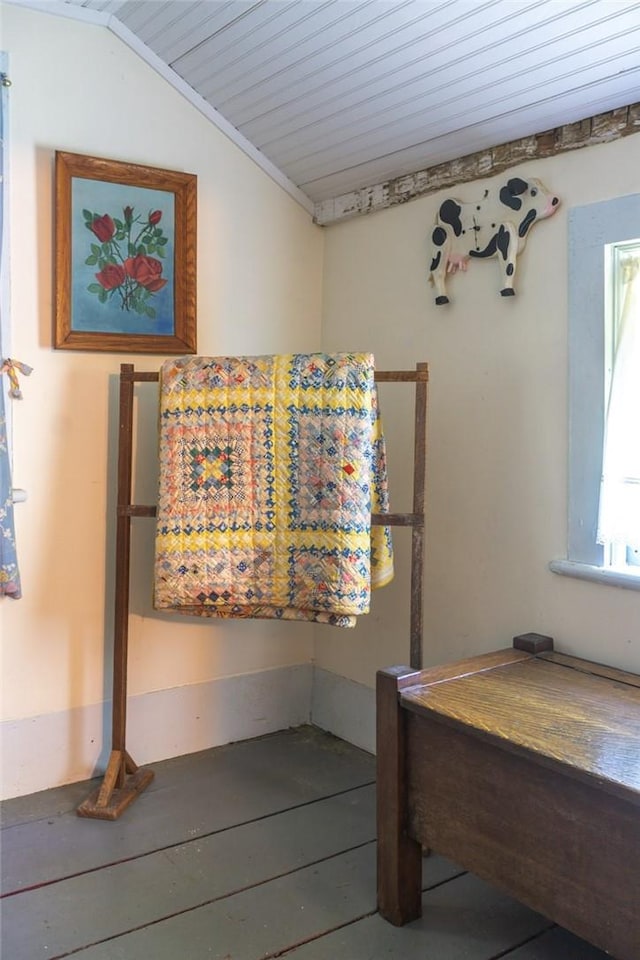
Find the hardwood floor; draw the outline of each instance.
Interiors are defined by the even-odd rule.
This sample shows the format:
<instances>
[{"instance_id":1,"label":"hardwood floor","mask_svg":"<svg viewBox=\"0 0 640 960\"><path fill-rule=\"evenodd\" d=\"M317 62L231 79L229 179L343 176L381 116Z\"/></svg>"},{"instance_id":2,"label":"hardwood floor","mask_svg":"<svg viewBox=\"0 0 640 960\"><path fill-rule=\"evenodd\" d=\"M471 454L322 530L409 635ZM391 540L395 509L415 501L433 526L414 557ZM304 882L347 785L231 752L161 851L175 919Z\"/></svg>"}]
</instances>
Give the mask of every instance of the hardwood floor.
<instances>
[{"instance_id":1,"label":"hardwood floor","mask_svg":"<svg viewBox=\"0 0 640 960\"><path fill-rule=\"evenodd\" d=\"M74 811L95 784L75 784L2 803L1 867L2 887L0 954L3 960L164 960L266 960L283 956L296 960L604 960L606 956L437 855L426 859L423 874L423 919L398 929L381 920L375 909L375 801L374 760L370 755L308 726L155 764L156 779L118 822L79 819Z\"/></svg>"}]
</instances>

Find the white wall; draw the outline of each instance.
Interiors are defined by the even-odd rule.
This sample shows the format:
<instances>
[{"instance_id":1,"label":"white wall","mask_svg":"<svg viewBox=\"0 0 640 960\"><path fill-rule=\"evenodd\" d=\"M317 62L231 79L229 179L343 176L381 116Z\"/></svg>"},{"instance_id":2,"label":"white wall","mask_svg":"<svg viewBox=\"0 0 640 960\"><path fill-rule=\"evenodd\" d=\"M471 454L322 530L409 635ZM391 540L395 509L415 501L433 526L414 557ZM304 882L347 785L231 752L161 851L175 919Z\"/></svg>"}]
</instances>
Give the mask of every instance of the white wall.
<instances>
[{"instance_id":1,"label":"white wall","mask_svg":"<svg viewBox=\"0 0 640 960\"><path fill-rule=\"evenodd\" d=\"M424 660L427 665L510 645L514 634L531 631L553 635L560 650L636 671L640 670L640 592L559 577L546 568L551 559L566 556L567 472L567 211L571 207L638 191L640 135L521 166L516 174L537 176L561 198L562 206L553 218L535 225L518 265L515 298L501 299L496 261L472 262L467 273L449 281L450 306L435 307L428 276L429 237L443 193L326 229L322 344L326 350L353 348L374 350L380 368L412 367L418 359L430 363ZM349 637L317 631L316 663L326 671L372 686L376 668L408 662L408 536L402 532L395 536L400 577L374 599L373 614ZM392 509L409 510L412 397L399 401L400 386L385 386L382 406L390 453ZM462 185L452 193L462 199L480 198L487 181Z\"/></svg>"},{"instance_id":2,"label":"white wall","mask_svg":"<svg viewBox=\"0 0 640 960\"><path fill-rule=\"evenodd\" d=\"M121 361L133 361L141 369L158 369L161 358L52 350L53 164L55 149L185 171L198 174L198 351L204 355L318 350L320 341L323 235L311 216L107 29L3 4L1 46L9 52L11 80L10 191L12 355L35 367L20 403L15 403L14 485L28 490L28 502L16 507L17 536L24 597L0 603L2 638L2 716L6 723L4 793L11 796L91 774L109 731L81 721L54 745L40 738L49 716L61 729L59 712L73 711L80 718L109 696L110 637L114 555L112 534L115 458L116 375ZM197 691L224 678L283 668L310 662L313 638L312 625L265 622L202 622L156 615L151 608L152 521L135 521L134 572L130 642L130 690L133 697L191 686ZM137 502L155 503L153 464L156 438L152 386L138 387L142 414ZM180 752L235 737L227 717L223 727L181 738ZM304 718L265 715L264 681L254 734ZM188 712L165 715L165 722L175 727L196 722ZM251 703L237 703L243 728ZM8 758L20 757L20 771Z\"/></svg>"}]
</instances>

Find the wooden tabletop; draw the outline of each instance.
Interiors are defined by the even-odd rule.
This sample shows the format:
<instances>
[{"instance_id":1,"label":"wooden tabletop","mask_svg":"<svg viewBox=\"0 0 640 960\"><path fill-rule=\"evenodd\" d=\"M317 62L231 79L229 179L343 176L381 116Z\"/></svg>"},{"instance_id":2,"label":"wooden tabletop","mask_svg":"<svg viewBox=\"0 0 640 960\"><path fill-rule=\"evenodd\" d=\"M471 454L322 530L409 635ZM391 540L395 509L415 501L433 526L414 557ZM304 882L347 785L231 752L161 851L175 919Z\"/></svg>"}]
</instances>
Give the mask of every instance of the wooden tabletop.
<instances>
[{"instance_id":1,"label":"wooden tabletop","mask_svg":"<svg viewBox=\"0 0 640 960\"><path fill-rule=\"evenodd\" d=\"M499 651L464 663L464 669L438 668L420 673L420 683L401 691L401 704L411 711L438 719L538 761L564 770L581 779L599 782L604 789L640 805L640 677L555 653L530 656L514 651Z\"/></svg>"}]
</instances>

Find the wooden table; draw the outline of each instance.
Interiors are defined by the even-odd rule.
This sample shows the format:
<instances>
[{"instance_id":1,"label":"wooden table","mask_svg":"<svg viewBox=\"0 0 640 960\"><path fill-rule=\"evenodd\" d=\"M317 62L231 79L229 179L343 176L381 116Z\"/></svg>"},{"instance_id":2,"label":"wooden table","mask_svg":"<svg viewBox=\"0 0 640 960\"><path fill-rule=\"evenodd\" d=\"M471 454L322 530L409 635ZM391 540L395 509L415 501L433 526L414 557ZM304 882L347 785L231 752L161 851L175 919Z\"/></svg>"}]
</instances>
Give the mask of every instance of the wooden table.
<instances>
[{"instance_id":1,"label":"wooden table","mask_svg":"<svg viewBox=\"0 0 640 960\"><path fill-rule=\"evenodd\" d=\"M552 639L531 633L515 639L513 648L416 673L400 666L379 672L377 685L378 765L378 907L384 917L397 926L421 916L421 853L424 847L446 856L620 960L640 960L640 677L554 652Z\"/></svg>"}]
</instances>

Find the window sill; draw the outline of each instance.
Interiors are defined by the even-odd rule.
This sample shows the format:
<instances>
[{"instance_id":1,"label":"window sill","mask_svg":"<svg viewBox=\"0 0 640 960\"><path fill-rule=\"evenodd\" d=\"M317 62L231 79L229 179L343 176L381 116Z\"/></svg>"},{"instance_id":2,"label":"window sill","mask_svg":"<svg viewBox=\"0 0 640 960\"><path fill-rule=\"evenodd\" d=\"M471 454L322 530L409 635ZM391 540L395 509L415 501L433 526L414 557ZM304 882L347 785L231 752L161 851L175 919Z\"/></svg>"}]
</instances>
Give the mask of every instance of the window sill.
<instances>
[{"instance_id":1,"label":"window sill","mask_svg":"<svg viewBox=\"0 0 640 960\"><path fill-rule=\"evenodd\" d=\"M601 567L569 560L555 560L550 562L549 568L552 572L563 575L633 590L640 590L640 573L637 575L610 568Z\"/></svg>"}]
</instances>

